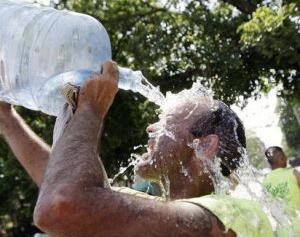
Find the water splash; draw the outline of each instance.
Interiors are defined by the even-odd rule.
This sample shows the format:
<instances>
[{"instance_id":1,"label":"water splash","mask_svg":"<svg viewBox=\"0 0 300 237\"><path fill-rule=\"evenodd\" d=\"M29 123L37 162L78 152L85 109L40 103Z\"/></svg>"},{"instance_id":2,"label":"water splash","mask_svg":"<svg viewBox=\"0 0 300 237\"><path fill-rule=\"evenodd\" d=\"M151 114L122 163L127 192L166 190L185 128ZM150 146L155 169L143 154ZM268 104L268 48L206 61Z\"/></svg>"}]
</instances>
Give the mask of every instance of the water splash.
<instances>
[{"instance_id":1,"label":"water splash","mask_svg":"<svg viewBox=\"0 0 300 237\"><path fill-rule=\"evenodd\" d=\"M133 153L128 160L128 165L119 167L119 170L110 181L110 184L113 185L117 184L120 180L124 178L124 176L131 172L134 168L140 158L140 156L136 154Z\"/></svg>"},{"instance_id":2,"label":"water splash","mask_svg":"<svg viewBox=\"0 0 300 237\"><path fill-rule=\"evenodd\" d=\"M250 163L245 149L242 161L239 167L234 173L238 180L238 186L234 189L229 190L231 196L235 197L248 199L256 201L263 207L263 210L268 217L274 231L282 228L289 229L289 236L295 236L294 228L288 214L287 213L287 209L284 201L279 199L274 198L267 192L262 183L262 180L264 180L264 175L253 167Z\"/></svg>"},{"instance_id":3,"label":"water splash","mask_svg":"<svg viewBox=\"0 0 300 237\"><path fill-rule=\"evenodd\" d=\"M138 92L144 96L150 101L160 106L164 103L165 99L165 97L162 92L161 94L159 87L158 86L156 87L151 84L143 75L140 71L140 74L138 75L141 79L141 81L138 88L137 87L137 92Z\"/></svg>"},{"instance_id":4,"label":"water splash","mask_svg":"<svg viewBox=\"0 0 300 237\"><path fill-rule=\"evenodd\" d=\"M168 176L169 175L162 175L160 179L160 185L162 189L162 194L164 199L165 197L165 200L170 200L170 180Z\"/></svg>"},{"instance_id":5,"label":"water splash","mask_svg":"<svg viewBox=\"0 0 300 237\"><path fill-rule=\"evenodd\" d=\"M204 170L200 172L208 173L213 183L216 194L225 194L233 197L242 198L255 201L259 203L268 217L274 230L278 229L282 225L289 225L290 232L289 236L294 236L290 220L285 210L284 203L279 200L273 198L267 193L262 184L264 176L252 166L249 162L246 151L239 142L237 131L238 127L237 121L233 120L234 133L232 137L241 148L239 150L243 161L238 169L231 174L231 178L223 176L221 168L221 159L216 156L215 159L209 159L205 157L199 140L195 139L193 144L187 144L190 148L194 149L195 153L205 166ZM182 102L191 101L193 106L186 109L190 110L183 119L189 119L199 107L204 105L211 111L216 111L216 105L213 99L213 94L199 83L194 83L191 89L184 90L176 94L167 92L165 97L159 92L159 87L147 86L148 81L146 81L146 86L144 92L139 92L155 103L160 106L160 110L158 128L154 133L150 133L148 136L158 142L161 137L166 136L175 141L178 139L173 132L167 128L168 113L174 111L175 105ZM170 196L170 178L165 174L160 177L163 190L163 196L168 199ZM189 176L188 169L181 163L182 167L180 171L185 177ZM220 149L226 152L225 144L221 142ZM205 100L205 103L194 103L201 100ZM232 142L227 139L226 142Z\"/></svg>"}]
</instances>

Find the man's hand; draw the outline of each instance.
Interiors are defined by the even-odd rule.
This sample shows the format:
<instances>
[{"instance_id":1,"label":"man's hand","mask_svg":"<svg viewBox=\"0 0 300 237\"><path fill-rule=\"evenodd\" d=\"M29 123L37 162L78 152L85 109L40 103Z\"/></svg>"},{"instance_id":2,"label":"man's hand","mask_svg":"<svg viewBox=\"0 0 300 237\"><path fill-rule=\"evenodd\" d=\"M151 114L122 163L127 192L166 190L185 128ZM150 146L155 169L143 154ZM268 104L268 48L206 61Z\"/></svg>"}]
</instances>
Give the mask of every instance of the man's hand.
<instances>
[{"instance_id":1,"label":"man's hand","mask_svg":"<svg viewBox=\"0 0 300 237\"><path fill-rule=\"evenodd\" d=\"M86 82L80 90L77 110L81 110L87 108L91 109L99 118L104 118L110 107L118 90L118 85L119 73L118 68L116 63L112 61L109 61L104 63L102 67L103 71L103 74L94 73L91 78L91 79Z\"/></svg>"}]
</instances>

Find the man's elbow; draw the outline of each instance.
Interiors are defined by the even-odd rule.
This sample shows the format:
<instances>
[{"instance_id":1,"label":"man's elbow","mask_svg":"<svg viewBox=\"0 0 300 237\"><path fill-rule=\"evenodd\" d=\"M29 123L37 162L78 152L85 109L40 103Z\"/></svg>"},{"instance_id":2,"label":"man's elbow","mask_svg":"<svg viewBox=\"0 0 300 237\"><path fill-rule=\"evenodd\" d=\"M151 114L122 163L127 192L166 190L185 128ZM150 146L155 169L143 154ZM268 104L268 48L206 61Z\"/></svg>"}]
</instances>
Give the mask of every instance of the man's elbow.
<instances>
[{"instance_id":1,"label":"man's elbow","mask_svg":"<svg viewBox=\"0 0 300 237\"><path fill-rule=\"evenodd\" d=\"M46 232L52 234L59 233L65 236L60 232L68 229L66 228L70 223L68 222L72 221L72 216L74 216L75 209L75 205L73 199L59 193L52 194L44 198L40 196L35 207L33 216L34 224L42 230Z\"/></svg>"}]
</instances>

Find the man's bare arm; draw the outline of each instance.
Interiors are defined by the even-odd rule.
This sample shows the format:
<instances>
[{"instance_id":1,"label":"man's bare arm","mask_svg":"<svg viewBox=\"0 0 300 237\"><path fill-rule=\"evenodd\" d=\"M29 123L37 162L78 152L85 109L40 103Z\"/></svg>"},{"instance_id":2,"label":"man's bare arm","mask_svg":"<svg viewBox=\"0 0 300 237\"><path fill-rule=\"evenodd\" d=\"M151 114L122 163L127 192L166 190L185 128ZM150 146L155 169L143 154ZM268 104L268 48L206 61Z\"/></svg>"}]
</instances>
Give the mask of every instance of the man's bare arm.
<instances>
[{"instance_id":1,"label":"man's bare arm","mask_svg":"<svg viewBox=\"0 0 300 237\"><path fill-rule=\"evenodd\" d=\"M116 73L113 68L117 65L110 63L104 65L103 75L99 76L102 80L96 79L90 80L81 91L78 108L63 135L53 149L44 180L41 187L34 214L35 223L46 232L54 236L92 237L113 236L131 237L138 236L234 236L230 233L226 234L220 222L211 214L203 208L197 207L192 204L180 202L161 202L134 197L124 194L118 193L104 187L104 176L97 154L97 144L104 117L117 91ZM98 98L84 98L93 96L93 93L98 94ZM81 104L80 100L89 102Z\"/></svg>"},{"instance_id":2,"label":"man's bare arm","mask_svg":"<svg viewBox=\"0 0 300 237\"><path fill-rule=\"evenodd\" d=\"M12 106L4 102L0 102L0 129L2 134L20 163L38 186L41 184L48 161L49 156L50 152L50 148L42 139L37 136L23 120L20 116L15 110Z\"/></svg>"}]
</instances>

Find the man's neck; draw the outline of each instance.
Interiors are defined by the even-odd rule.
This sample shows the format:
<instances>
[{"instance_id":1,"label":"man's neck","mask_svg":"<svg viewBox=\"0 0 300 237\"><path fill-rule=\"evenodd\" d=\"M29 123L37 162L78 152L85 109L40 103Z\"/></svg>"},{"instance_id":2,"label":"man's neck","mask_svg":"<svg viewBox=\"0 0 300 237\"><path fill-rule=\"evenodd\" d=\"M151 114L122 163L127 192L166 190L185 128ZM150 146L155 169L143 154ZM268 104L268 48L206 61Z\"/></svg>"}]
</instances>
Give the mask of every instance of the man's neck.
<instances>
[{"instance_id":1,"label":"man's neck","mask_svg":"<svg viewBox=\"0 0 300 237\"><path fill-rule=\"evenodd\" d=\"M287 166L287 164L275 164L271 166L272 170L274 170L280 168L286 168Z\"/></svg>"}]
</instances>

